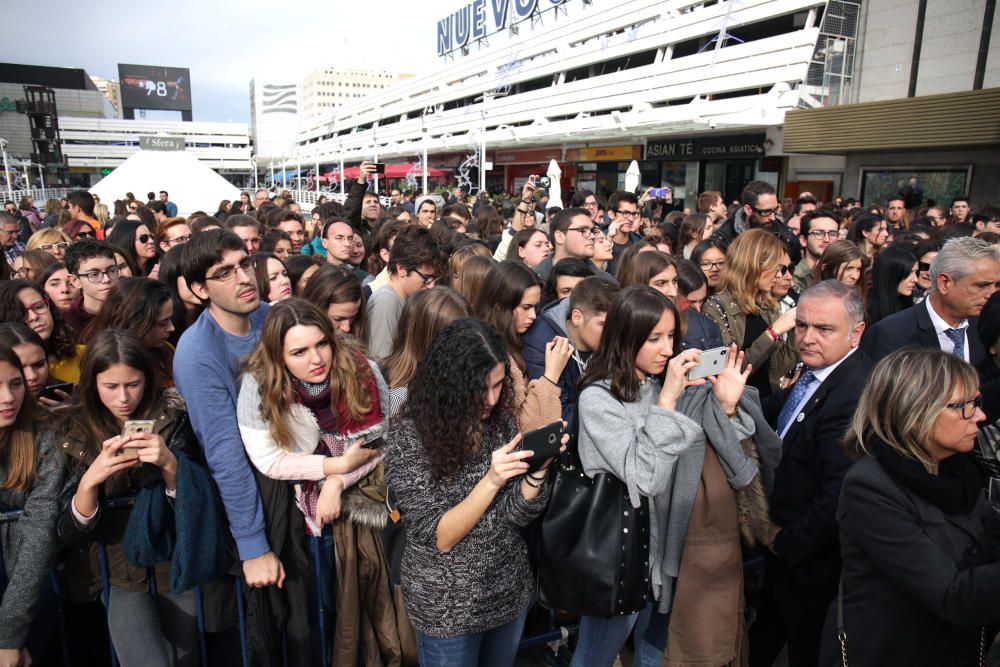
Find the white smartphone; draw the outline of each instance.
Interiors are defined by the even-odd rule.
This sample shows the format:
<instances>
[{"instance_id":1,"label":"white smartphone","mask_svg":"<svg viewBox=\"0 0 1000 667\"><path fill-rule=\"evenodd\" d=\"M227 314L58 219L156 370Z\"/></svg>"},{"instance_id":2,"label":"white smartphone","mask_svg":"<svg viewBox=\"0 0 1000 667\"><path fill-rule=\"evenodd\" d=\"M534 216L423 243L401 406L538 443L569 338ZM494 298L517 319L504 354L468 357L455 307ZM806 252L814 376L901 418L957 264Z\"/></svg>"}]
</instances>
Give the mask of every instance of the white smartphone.
<instances>
[{"instance_id":1,"label":"white smartphone","mask_svg":"<svg viewBox=\"0 0 1000 667\"><path fill-rule=\"evenodd\" d=\"M724 346L708 350L702 352L697 366L689 370L688 375L688 379L692 380L720 374L724 370L727 354L729 348Z\"/></svg>"}]
</instances>

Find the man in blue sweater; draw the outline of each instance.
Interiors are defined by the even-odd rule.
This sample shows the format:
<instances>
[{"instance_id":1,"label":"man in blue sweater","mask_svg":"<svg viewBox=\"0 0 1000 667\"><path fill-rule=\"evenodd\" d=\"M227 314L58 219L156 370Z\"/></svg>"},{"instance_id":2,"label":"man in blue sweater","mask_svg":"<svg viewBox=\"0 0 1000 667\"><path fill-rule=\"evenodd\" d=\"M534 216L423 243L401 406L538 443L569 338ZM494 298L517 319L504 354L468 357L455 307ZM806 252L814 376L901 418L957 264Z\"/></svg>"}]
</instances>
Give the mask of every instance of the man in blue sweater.
<instances>
[{"instance_id":1,"label":"man in blue sweater","mask_svg":"<svg viewBox=\"0 0 1000 667\"><path fill-rule=\"evenodd\" d=\"M243 241L231 231L213 230L195 235L184 248L183 274L192 292L208 306L179 340L174 359L174 380L186 401L188 414L220 493L248 586L260 587L283 584L285 574L282 564L270 548L265 531L265 519L259 491L245 454L236 416L241 360L252 351L258 340L269 307L260 303L252 262L246 253Z\"/></svg>"}]
</instances>

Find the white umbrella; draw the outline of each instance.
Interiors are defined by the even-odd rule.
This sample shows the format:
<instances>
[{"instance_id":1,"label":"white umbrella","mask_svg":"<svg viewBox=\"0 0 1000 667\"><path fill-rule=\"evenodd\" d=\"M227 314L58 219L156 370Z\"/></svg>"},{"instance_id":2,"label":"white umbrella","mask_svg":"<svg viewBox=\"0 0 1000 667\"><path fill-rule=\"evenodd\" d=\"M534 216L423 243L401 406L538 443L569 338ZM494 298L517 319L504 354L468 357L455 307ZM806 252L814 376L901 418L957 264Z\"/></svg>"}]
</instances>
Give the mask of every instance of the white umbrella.
<instances>
[{"instance_id":1,"label":"white umbrella","mask_svg":"<svg viewBox=\"0 0 1000 667\"><path fill-rule=\"evenodd\" d=\"M548 167L547 175L550 180L550 186L548 191L549 199L547 206L564 207L561 197L561 170L556 160L552 159Z\"/></svg>"},{"instance_id":2,"label":"white umbrella","mask_svg":"<svg viewBox=\"0 0 1000 667\"><path fill-rule=\"evenodd\" d=\"M635 192L640 183L641 173L637 161L633 160L630 164L625 174L624 190L630 192Z\"/></svg>"}]
</instances>

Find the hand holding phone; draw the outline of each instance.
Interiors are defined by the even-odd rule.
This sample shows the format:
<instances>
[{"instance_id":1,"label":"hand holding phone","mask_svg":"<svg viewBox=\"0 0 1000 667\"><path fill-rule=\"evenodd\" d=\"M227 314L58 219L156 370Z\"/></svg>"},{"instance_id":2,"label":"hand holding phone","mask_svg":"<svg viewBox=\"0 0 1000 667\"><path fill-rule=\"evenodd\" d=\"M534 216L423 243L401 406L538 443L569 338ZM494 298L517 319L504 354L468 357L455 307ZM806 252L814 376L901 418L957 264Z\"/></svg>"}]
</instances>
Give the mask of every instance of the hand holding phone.
<instances>
[{"instance_id":1,"label":"hand holding phone","mask_svg":"<svg viewBox=\"0 0 1000 667\"><path fill-rule=\"evenodd\" d=\"M533 473L541 469L547 460L554 458L559 455L562 444L562 435L563 421L556 421L537 429L525 433L522 440L522 450L528 450L532 452L531 456L524 460L528 465L528 474Z\"/></svg>"},{"instance_id":2,"label":"hand holding phone","mask_svg":"<svg viewBox=\"0 0 1000 667\"><path fill-rule=\"evenodd\" d=\"M139 434L152 433L156 423L152 420L127 420L123 426L122 437ZM142 448L138 446L126 446L121 449L121 454L138 455L138 451Z\"/></svg>"},{"instance_id":3,"label":"hand holding phone","mask_svg":"<svg viewBox=\"0 0 1000 667\"><path fill-rule=\"evenodd\" d=\"M701 354L697 365L688 371L688 379L693 380L719 374L723 371L729 348L724 346L704 351Z\"/></svg>"}]
</instances>

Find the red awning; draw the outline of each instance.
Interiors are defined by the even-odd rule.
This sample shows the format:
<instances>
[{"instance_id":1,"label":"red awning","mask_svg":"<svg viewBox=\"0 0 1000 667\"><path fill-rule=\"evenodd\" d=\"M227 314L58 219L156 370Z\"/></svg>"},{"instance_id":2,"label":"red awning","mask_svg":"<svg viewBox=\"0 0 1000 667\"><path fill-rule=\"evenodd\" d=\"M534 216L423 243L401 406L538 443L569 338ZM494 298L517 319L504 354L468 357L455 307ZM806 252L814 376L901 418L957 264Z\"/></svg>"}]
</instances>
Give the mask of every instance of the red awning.
<instances>
[{"instance_id":1,"label":"red awning","mask_svg":"<svg viewBox=\"0 0 1000 667\"><path fill-rule=\"evenodd\" d=\"M413 164L387 164L383 178L405 178L413 167ZM359 167L355 166L344 169L344 176L345 180L352 180L357 178L359 174ZM321 175L318 180L325 182L330 182L339 180L339 175L337 171L334 171ZM444 177L451 176L449 172L444 170L432 168L428 168L428 177ZM422 175L422 170L417 173Z\"/></svg>"}]
</instances>

